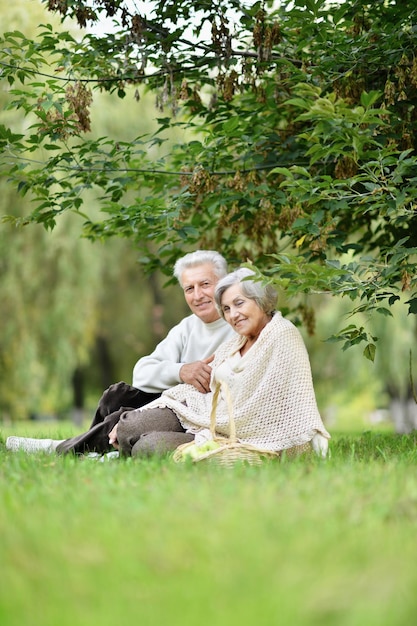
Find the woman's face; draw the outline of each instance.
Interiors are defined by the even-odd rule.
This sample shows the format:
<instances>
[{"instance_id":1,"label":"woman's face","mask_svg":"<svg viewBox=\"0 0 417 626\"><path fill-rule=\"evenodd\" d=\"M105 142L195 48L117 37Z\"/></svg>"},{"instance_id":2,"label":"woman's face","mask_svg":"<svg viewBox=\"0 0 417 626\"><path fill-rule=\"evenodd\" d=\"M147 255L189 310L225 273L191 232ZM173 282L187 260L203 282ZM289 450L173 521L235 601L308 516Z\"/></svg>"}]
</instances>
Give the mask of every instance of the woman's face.
<instances>
[{"instance_id":1,"label":"woman's face","mask_svg":"<svg viewBox=\"0 0 417 626\"><path fill-rule=\"evenodd\" d=\"M256 338L271 318L260 308L256 302L243 294L240 283L227 288L222 295L221 302L221 306L225 319L235 330L239 334L252 339Z\"/></svg>"}]
</instances>

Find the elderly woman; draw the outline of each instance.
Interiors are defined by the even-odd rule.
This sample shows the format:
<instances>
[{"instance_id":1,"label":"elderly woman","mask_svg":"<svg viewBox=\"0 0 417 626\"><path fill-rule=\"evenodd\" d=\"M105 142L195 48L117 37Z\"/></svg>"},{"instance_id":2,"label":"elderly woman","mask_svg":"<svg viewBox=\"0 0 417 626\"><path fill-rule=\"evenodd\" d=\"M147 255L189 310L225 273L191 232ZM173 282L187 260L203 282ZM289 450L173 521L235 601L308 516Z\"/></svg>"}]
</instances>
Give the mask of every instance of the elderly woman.
<instances>
[{"instance_id":1,"label":"elderly woman","mask_svg":"<svg viewBox=\"0 0 417 626\"><path fill-rule=\"evenodd\" d=\"M276 310L277 295L272 287L250 279L254 272L243 267L220 280L215 291L216 304L221 315L238 333L237 337L226 342L217 349L212 363L211 392L204 395L188 384L180 384L164 392L160 398L139 409L123 413L118 424L110 434L110 442L124 454L134 456L168 452L185 442L205 440L209 434L210 414L214 389L219 382L227 382L233 402L236 432L239 441L251 444L268 451L303 450L312 446L319 453L325 457L329 436L324 426L318 410L313 387L309 358L302 338L296 327ZM220 394L216 414L216 433L228 436L229 421L226 398Z\"/></svg>"}]
</instances>

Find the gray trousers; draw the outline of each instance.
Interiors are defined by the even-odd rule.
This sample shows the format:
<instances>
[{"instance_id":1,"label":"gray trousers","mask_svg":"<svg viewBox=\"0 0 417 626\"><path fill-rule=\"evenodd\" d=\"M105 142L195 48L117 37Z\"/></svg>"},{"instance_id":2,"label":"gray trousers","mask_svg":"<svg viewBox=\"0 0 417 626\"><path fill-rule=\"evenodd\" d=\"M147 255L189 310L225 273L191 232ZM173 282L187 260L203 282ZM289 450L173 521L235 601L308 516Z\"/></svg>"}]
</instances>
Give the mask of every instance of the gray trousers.
<instances>
[{"instance_id":1,"label":"gray trousers","mask_svg":"<svg viewBox=\"0 0 417 626\"><path fill-rule=\"evenodd\" d=\"M119 382L110 386L101 396L93 421L88 431L68 439L59 444L56 450L58 454L66 454L70 453L83 454L90 452L97 452L102 454L113 450L108 438L110 432L118 422L122 413L136 409L147 404L161 395L160 393L153 394L145 392L123 382Z\"/></svg>"},{"instance_id":2,"label":"gray trousers","mask_svg":"<svg viewBox=\"0 0 417 626\"><path fill-rule=\"evenodd\" d=\"M174 450L181 444L193 441L195 436L185 432L175 413L170 408L154 408L150 409L125 411L120 417L117 428L117 436L120 454L127 456L141 456L164 455Z\"/></svg>"}]
</instances>

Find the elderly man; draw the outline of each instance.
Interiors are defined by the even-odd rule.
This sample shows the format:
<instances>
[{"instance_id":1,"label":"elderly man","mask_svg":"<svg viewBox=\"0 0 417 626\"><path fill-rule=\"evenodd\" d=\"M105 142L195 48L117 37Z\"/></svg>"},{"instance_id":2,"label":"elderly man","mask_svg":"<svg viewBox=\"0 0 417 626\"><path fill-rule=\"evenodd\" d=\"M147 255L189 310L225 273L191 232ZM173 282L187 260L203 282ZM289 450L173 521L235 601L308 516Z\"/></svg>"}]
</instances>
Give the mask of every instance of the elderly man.
<instances>
[{"instance_id":1,"label":"elderly man","mask_svg":"<svg viewBox=\"0 0 417 626\"><path fill-rule=\"evenodd\" d=\"M109 434L123 411L138 408L158 397L166 389L183 382L190 384L201 392L207 392L209 388L212 355L219 345L234 335L234 331L220 316L216 308L214 298L214 290L218 280L227 274L227 265L225 260L218 252L199 250L178 259L174 269L174 274L183 290L186 301L192 313L171 329L166 338L159 343L151 354L138 360L133 371L133 387L122 382L111 386L104 392L99 402L95 416L89 430L85 433L63 441L43 440L32 440L10 436L6 443L7 449L16 449L56 451L61 454L72 453L98 452L102 453L113 448L109 444Z\"/></svg>"}]
</instances>

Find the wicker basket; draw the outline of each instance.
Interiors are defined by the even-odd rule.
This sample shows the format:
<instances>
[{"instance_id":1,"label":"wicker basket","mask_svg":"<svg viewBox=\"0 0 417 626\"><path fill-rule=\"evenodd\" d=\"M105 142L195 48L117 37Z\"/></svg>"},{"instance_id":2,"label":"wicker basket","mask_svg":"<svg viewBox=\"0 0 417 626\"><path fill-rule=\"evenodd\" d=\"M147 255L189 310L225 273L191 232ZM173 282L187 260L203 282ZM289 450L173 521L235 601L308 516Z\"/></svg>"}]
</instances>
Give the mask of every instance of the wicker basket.
<instances>
[{"instance_id":1,"label":"wicker basket","mask_svg":"<svg viewBox=\"0 0 417 626\"><path fill-rule=\"evenodd\" d=\"M172 458L177 462L183 461L187 458L191 458L194 463L199 462L213 463L224 466L232 466L237 462L242 462L254 465L260 465L264 460L268 459L279 458L279 453L275 452L269 452L248 443L242 443L237 441L233 407L230 391L226 383L217 384L213 397L210 419L210 429L212 440L218 444L218 447L210 450L200 451L198 446L193 442L180 445L175 451ZM229 437L227 438L216 435L216 412L218 399L222 387L225 395L228 408L229 422ZM191 450L193 453L192 457L190 454Z\"/></svg>"}]
</instances>

